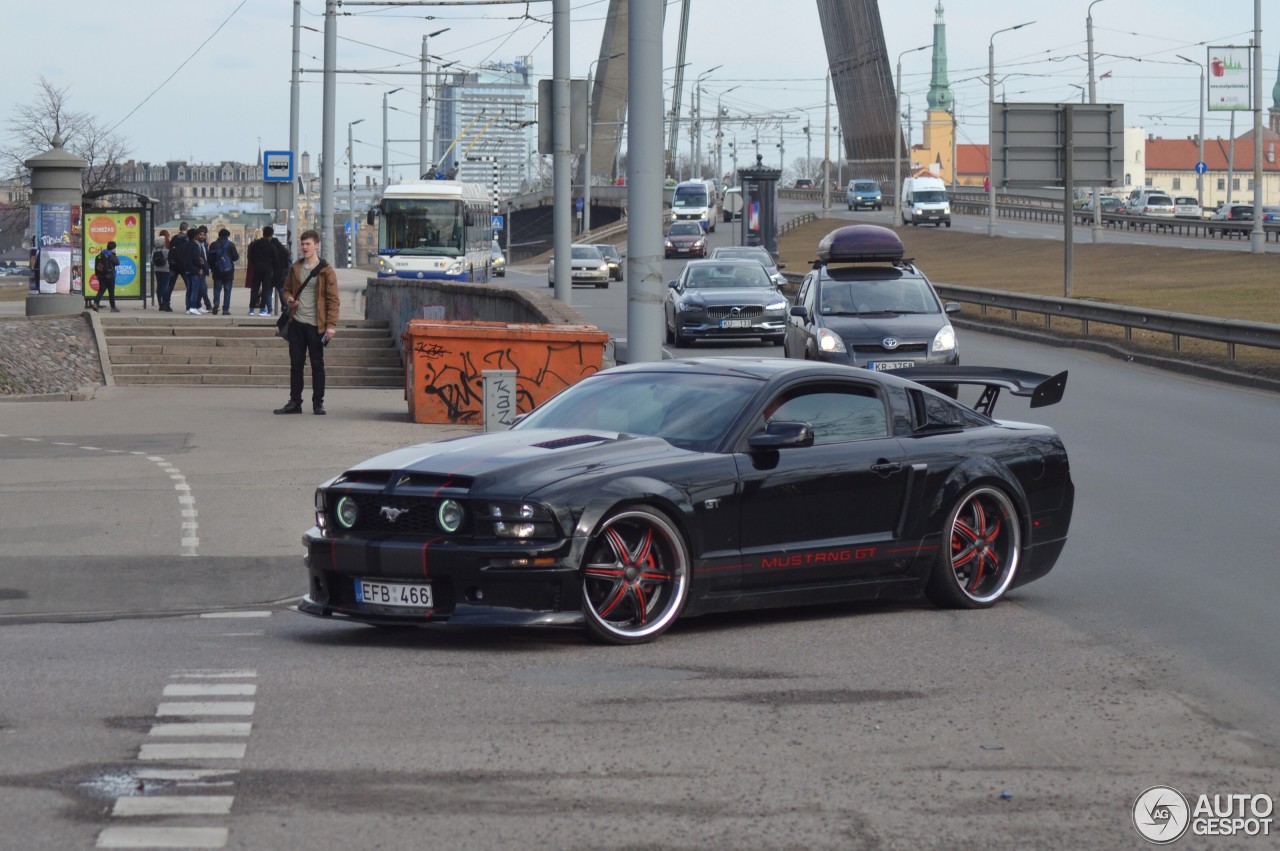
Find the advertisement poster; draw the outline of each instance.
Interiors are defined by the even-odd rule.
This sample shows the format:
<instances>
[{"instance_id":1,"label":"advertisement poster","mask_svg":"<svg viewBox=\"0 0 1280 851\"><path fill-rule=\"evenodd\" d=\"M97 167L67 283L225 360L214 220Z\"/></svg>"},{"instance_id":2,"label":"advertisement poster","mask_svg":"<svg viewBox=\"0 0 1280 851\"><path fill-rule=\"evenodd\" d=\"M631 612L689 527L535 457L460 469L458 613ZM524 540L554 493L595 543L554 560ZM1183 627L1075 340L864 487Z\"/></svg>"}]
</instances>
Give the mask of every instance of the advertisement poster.
<instances>
[{"instance_id":1,"label":"advertisement poster","mask_svg":"<svg viewBox=\"0 0 1280 851\"><path fill-rule=\"evenodd\" d=\"M1208 111L1251 110L1252 106L1251 83L1252 79L1251 60L1252 49L1248 47L1232 46L1210 46L1208 50Z\"/></svg>"},{"instance_id":2,"label":"advertisement poster","mask_svg":"<svg viewBox=\"0 0 1280 851\"><path fill-rule=\"evenodd\" d=\"M48 246L40 248L39 290L40 294L71 294L72 268L72 250L70 246Z\"/></svg>"},{"instance_id":3,"label":"advertisement poster","mask_svg":"<svg viewBox=\"0 0 1280 851\"><path fill-rule=\"evenodd\" d=\"M141 272L141 210L91 210L86 212L83 225L85 231L83 273L86 283L84 290L86 297L96 296L99 286L93 271L98 254L112 241L116 242L116 252L121 263L116 267L115 292L117 298L140 298L143 294Z\"/></svg>"},{"instance_id":4,"label":"advertisement poster","mask_svg":"<svg viewBox=\"0 0 1280 851\"><path fill-rule=\"evenodd\" d=\"M72 217L72 206L68 204L43 204L39 206L40 219L39 242L40 247L55 246L70 246L72 235L71 221Z\"/></svg>"}]
</instances>

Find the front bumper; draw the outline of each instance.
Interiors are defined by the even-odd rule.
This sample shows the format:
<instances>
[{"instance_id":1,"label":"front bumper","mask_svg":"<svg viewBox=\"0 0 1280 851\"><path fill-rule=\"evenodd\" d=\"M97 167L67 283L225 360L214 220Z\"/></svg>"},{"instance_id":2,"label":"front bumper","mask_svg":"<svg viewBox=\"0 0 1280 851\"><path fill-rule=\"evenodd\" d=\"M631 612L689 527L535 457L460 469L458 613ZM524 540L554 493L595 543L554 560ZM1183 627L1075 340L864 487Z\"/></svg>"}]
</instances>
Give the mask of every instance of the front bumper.
<instances>
[{"instance_id":1,"label":"front bumper","mask_svg":"<svg viewBox=\"0 0 1280 851\"><path fill-rule=\"evenodd\" d=\"M710 339L757 338L764 336L775 336L780 337L784 334L786 325L784 317L764 317L745 327L723 327L719 320L709 319L704 317L692 318L685 316L677 316L677 323L683 335L690 338Z\"/></svg>"},{"instance_id":2,"label":"front bumper","mask_svg":"<svg viewBox=\"0 0 1280 851\"><path fill-rule=\"evenodd\" d=\"M505 544L483 544L419 538L326 537L315 526L303 535L309 588L297 610L314 616L343 618L364 623L404 625L571 626L582 624L582 582L579 568L587 539L570 538L552 542ZM380 605L358 602L354 588L358 580L431 585L433 606L429 609ZM512 567L514 560L547 561L537 566Z\"/></svg>"},{"instance_id":3,"label":"front bumper","mask_svg":"<svg viewBox=\"0 0 1280 851\"><path fill-rule=\"evenodd\" d=\"M929 353L925 351L901 351L897 352L885 351L865 351L851 349L845 352L824 352L819 350L816 354L816 360L871 369L874 364L910 364L910 366L953 366L959 363L958 352L954 350L943 353ZM904 368L900 366L887 366L883 368Z\"/></svg>"}]
</instances>

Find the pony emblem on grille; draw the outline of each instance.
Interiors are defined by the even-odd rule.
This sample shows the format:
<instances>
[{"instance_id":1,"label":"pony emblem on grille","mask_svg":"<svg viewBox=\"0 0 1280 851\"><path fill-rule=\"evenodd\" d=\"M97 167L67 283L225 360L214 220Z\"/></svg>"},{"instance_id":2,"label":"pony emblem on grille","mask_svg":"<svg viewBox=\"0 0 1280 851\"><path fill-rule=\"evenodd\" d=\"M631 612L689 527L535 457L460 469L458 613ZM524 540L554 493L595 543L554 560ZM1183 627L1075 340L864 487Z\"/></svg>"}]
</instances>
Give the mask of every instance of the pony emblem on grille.
<instances>
[{"instance_id":1,"label":"pony emblem on grille","mask_svg":"<svg viewBox=\"0 0 1280 851\"><path fill-rule=\"evenodd\" d=\"M408 513L409 509L401 509L389 506L382 506L380 512L388 521L394 523L403 515Z\"/></svg>"}]
</instances>

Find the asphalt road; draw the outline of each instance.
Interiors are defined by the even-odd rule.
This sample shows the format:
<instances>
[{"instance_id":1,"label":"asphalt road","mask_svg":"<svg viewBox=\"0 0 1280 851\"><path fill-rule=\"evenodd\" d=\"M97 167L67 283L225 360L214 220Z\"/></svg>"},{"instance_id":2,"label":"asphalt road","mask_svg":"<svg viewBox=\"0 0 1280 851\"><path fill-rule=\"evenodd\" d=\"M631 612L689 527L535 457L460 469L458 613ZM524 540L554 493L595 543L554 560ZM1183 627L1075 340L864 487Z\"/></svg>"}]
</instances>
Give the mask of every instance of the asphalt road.
<instances>
[{"instance_id":1,"label":"asphalt road","mask_svg":"<svg viewBox=\"0 0 1280 851\"><path fill-rule=\"evenodd\" d=\"M1271 497L1277 475L1275 395L1187 379L1095 355L962 331L962 359L1071 374L1063 403L1031 412L1018 400L1002 399L1001 414L1052 423L1068 443L1078 492L1071 539L1056 570L987 612L944 612L925 605L837 606L720 616L679 623L657 643L627 649L593 646L574 633L404 632L308 619L288 607L304 580L298 536L310 521L311 487L349 463L388 448L453 433L406 423L399 391L332 391L328 417L271 418L278 390L117 388L88 403L42 402L0 405L0 676L1 849L83 849L160 830L171 848L181 838L237 849L461 848L1140 848L1130 810L1144 788L1167 783L1189 794L1276 794L1280 624L1271 601L1271 561L1280 544ZM625 286L574 291L574 307L607 329L625 321ZM1187 847L1268 848L1268 839L1182 840ZM697 346L693 352L779 354L775 346ZM513 270L507 282L545 287L545 270Z\"/></svg>"}]
</instances>

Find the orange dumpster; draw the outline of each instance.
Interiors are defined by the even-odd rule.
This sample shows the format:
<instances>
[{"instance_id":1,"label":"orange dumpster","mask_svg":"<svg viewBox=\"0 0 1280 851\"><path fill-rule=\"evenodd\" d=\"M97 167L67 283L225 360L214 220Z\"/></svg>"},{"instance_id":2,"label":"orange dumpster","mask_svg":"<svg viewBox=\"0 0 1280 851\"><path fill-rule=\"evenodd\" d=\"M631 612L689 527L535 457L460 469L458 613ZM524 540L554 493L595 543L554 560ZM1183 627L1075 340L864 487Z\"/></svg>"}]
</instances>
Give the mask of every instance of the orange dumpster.
<instances>
[{"instance_id":1,"label":"orange dumpster","mask_svg":"<svg viewBox=\"0 0 1280 851\"><path fill-rule=\"evenodd\" d=\"M517 374L517 413L526 413L567 386L601 370L608 334L591 325L555 325L416 319L409 322L402 336L405 346L406 368L405 389L411 421L422 423L469 423L479 425L483 422L483 372L490 370L515 370Z\"/></svg>"}]
</instances>

